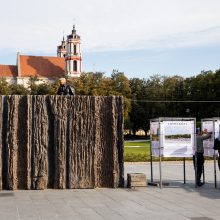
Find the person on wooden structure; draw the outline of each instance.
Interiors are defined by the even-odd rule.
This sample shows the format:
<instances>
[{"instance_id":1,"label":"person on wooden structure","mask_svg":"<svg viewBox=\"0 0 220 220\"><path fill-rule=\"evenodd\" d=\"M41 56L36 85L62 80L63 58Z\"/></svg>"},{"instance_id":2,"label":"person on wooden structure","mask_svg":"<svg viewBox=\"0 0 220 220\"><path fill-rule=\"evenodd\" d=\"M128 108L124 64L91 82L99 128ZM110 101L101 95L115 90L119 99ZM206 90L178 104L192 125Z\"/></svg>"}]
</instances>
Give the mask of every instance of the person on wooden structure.
<instances>
[{"instance_id":1,"label":"person on wooden structure","mask_svg":"<svg viewBox=\"0 0 220 220\"><path fill-rule=\"evenodd\" d=\"M67 86L66 79L64 78L60 78L59 80L60 86L57 92L57 95L75 95L75 90L72 86L68 85Z\"/></svg>"}]
</instances>

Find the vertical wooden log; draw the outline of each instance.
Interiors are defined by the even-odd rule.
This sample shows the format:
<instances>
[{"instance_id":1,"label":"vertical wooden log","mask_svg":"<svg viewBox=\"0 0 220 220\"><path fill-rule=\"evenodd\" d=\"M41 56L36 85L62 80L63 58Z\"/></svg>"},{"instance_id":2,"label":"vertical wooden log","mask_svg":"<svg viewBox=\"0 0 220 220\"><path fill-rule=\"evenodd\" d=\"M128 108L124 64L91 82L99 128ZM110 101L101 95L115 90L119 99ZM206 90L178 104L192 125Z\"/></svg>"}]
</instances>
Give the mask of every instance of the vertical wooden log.
<instances>
[{"instance_id":1,"label":"vertical wooden log","mask_svg":"<svg viewBox=\"0 0 220 220\"><path fill-rule=\"evenodd\" d=\"M97 114L99 115L99 119L97 119L97 131L96 136L99 136L96 138L97 148L97 187L118 187L120 184L123 185L123 173L124 171L123 158L123 124L122 126L123 120L123 101L121 97L102 97L98 106L96 109ZM120 166L118 165L120 160ZM101 140L100 142L97 140Z\"/></svg>"},{"instance_id":2,"label":"vertical wooden log","mask_svg":"<svg viewBox=\"0 0 220 220\"><path fill-rule=\"evenodd\" d=\"M2 134L2 127L3 111L3 96L0 96L0 190L2 190L2 164L3 166L2 161L2 139L3 141Z\"/></svg>"},{"instance_id":3,"label":"vertical wooden log","mask_svg":"<svg viewBox=\"0 0 220 220\"><path fill-rule=\"evenodd\" d=\"M6 106L7 104L6 113L7 114L6 121L6 133L5 150L4 150L6 158L5 168L6 172L6 189L30 189L30 156L28 148L29 148L29 140L28 142L29 136L28 129L29 119L27 109L27 97L23 96L6 96Z\"/></svg>"},{"instance_id":4,"label":"vertical wooden log","mask_svg":"<svg viewBox=\"0 0 220 220\"><path fill-rule=\"evenodd\" d=\"M124 133L123 135L124 128L123 111L123 97L117 97L116 101L117 113L117 133L117 143L118 157L119 175L119 181L118 186L120 187L124 187Z\"/></svg>"},{"instance_id":5,"label":"vertical wooden log","mask_svg":"<svg viewBox=\"0 0 220 220\"><path fill-rule=\"evenodd\" d=\"M111 96L111 113L110 118L111 116L111 121L112 139L112 172L113 180L112 185L111 187L115 188L118 186L119 180L119 175L118 158L118 152L117 143L118 139L117 134L118 136L117 127L117 110L116 101L117 97L113 96L112 98Z\"/></svg>"},{"instance_id":6,"label":"vertical wooden log","mask_svg":"<svg viewBox=\"0 0 220 220\"><path fill-rule=\"evenodd\" d=\"M55 133L54 129L55 125L55 116L52 108L51 101L52 96L47 96L46 99L47 108L48 120L48 186L46 187L50 188L54 188L55 172L55 144L56 142L54 137Z\"/></svg>"},{"instance_id":7,"label":"vertical wooden log","mask_svg":"<svg viewBox=\"0 0 220 220\"><path fill-rule=\"evenodd\" d=\"M69 105L69 109L67 115L67 138L66 161L67 162L66 167L66 173L67 171L66 180L66 187L69 189L75 188L76 182L75 184L76 177L75 168L76 164L74 164L75 160L74 159L76 156L77 155L76 150L76 145L74 142L74 134L73 130L74 124L75 107L77 102L75 97L71 97Z\"/></svg>"},{"instance_id":8,"label":"vertical wooden log","mask_svg":"<svg viewBox=\"0 0 220 220\"><path fill-rule=\"evenodd\" d=\"M76 109L72 106L75 106L75 97L70 100L70 102L69 109L67 115L67 140L66 159L66 188L70 189L74 188L74 161L73 157L75 157L75 147L73 141L73 135L74 137L73 130L74 122L73 118L75 110Z\"/></svg>"},{"instance_id":9,"label":"vertical wooden log","mask_svg":"<svg viewBox=\"0 0 220 220\"><path fill-rule=\"evenodd\" d=\"M99 163L99 151L101 143L103 140L100 139L100 130L101 126L100 115L100 103L102 103L102 97L95 97L95 115L94 120L95 124L94 128L95 134L94 132L95 138L95 142L94 157L93 171L94 173L94 187L98 187L100 185L99 182L99 177L100 167L98 161Z\"/></svg>"},{"instance_id":10,"label":"vertical wooden log","mask_svg":"<svg viewBox=\"0 0 220 220\"><path fill-rule=\"evenodd\" d=\"M2 96L2 135L1 139L2 145L2 189L7 189L7 153L6 148L7 130L7 100L7 96Z\"/></svg>"},{"instance_id":11,"label":"vertical wooden log","mask_svg":"<svg viewBox=\"0 0 220 220\"><path fill-rule=\"evenodd\" d=\"M99 101L96 105L96 109L98 117L97 116L96 125L97 126L96 133L96 143L97 147L96 154L96 165L97 163L96 170L96 174L97 174L96 178L97 182L96 181L97 187L102 187L103 183L102 174L102 161L103 149L103 145L105 145L106 144L102 134L103 134L104 130L102 122L103 117L105 117L105 112L106 114L105 108L103 112L104 104L104 97L99 97Z\"/></svg>"},{"instance_id":12,"label":"vertical wooden log","mask_svg":"<svg viewBox=\"0 0 220 220\"><path fill-rule=\"evenodd\" d=\"M54 184L54 188L58 189L62 189L66 188L66 138L67 124L66 119L67 121L68 100L71 97L65 96L51 96L50 99L51 108L54 115L54 151L55 167Z\"/></svg>"},{"instance_id":13,"label":"vertical wooden log","mask_svg":"<svg viewBox=\"0 0 220 220\"><path fill-rule=\"evenodd\" d=\"M17 155L17 188L20 189L30 189L31 186L30 183L31 174L30 171L31 156L30 151L30 126L29 124L31 120L30 121L29 106L29 99L31 99L27 96L15 96L17 100L18 104L17 117L17 130L15 131L17 134L17 148L18 146Z\"/></svg>"},{"instance_id":14,"label":"vertical wooden log","mask_svg":"<svg viewBox=\"0 0 220 220\"><path fill-rule=\"evenodd\" d=\"M8 96L6 97L7 105L7 124L6 145L6 179L6 189L12 190L17 189L17 154L18 150L17 139L17 134L18 116L17 118L18 112L18 96Z\"/></svg>"},{"instance_id":15,"label":"vertical wooden log","mask_svg":"<svg viewBox=\"0 0 220 220\"><path fill-rule=\"evenodd\" d=\"M100 128L97 135L98 135L98 139L100 139L100 145L97 145L97 177L98 181L97 182L98 187L113 187L114 178L113 177L114 164L113 159L113 150L115 147L115 141L113 137L112 122L113 124L112 115L112 98L110 97L102 97L101 99L100 97L99 110L99 117L100 123L99 121Z\"/></svg>"},{"instance_id":16,"label":"vertical wooden log","mask_svg":"<svg viewBox=\"0 0 220 220\"><path fill-rule=\"evenodd\" d=\"M96 149L95 140L95 113L95 97L87 97L77 96L72 99L70 107L70 111L69 115L74 119L68 121L70 122L68 127L69 141L67 165L68 169L68 188L95 188L94 161Z\"/></svg>"},{"instance_id":17,"label":"vertical wooden log","mask_svg":"<svg viewBox=\"0 0 220 220\"><path fill-rule=\"evenodd\" d=\"M47 188L48 178L48 120L45 96L33 96L32 99L32 133L32 185L33 189L45 189Z\"/></svg>"},{"instance_id":18,"label":"vertical wooden log","mask_svg":"<svg viewBox=\"0 0 220 220\"><path fill-rule=\"evenodd\" d=\"M26 189L31 189L31 162L32 154L31 156L32 144L32 125L32 100L31 96L27 96L27 140L26 148L27 153L26 157L27 163L26 171L27 169L26 176L27 179L26 184ZM45 135L47 135L46 133Z\"/></svg>"}]
</instances>

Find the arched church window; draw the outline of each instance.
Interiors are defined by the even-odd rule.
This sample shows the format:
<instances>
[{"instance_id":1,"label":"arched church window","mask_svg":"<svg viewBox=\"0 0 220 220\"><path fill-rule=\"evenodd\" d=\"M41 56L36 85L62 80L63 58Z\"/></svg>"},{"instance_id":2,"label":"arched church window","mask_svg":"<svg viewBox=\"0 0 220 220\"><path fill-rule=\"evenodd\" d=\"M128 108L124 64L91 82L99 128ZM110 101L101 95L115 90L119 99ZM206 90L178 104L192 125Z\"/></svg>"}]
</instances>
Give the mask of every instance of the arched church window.
<instances>
[{"instance_id":1,"label":"arched church window","mask_svg":"<svg viewBox=\"0 0 220 220\"><path fill-rule=\"evenodd\" d=\"M77 61L75 59L74 64L74 71L77 72Z\"/></svg>"}]
</instances>

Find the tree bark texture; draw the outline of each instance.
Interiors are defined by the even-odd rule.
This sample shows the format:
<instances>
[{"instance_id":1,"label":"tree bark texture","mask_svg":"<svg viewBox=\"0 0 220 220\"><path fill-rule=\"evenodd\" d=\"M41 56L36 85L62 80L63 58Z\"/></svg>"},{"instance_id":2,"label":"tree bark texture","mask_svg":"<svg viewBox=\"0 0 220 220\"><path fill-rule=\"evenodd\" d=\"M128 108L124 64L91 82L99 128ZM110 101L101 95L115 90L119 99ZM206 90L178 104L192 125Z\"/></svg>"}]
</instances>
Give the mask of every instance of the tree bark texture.
<instances>
[{"instance_id":1,"label":"tree bark texture","mask_svg":"<svg viewBox=\"0 0 220 220\"><path fill-rule=\"evenodd\" d=\"M44 189L48 188L61 189L87 188L104 187L122 187L124 184L123 137L123 97L67 96L0 96L0 189L8 189L12 190L21 189Z\"/></svg>"},{"instance_id":2,"label":"tree bark texture","mask_svg":"<svg viewBox=\"0 0 220 220\"><path fill-rule=\"evenodd\" d=\"M0 138L0 190L2 190L2 172L3 174L2 165L3 165L2 158L2 142ZM0 98L0 137L2 137L2 124L3 114L2 110L3 104L3 99L1 95Z\"/></svg>"}]
</instances>

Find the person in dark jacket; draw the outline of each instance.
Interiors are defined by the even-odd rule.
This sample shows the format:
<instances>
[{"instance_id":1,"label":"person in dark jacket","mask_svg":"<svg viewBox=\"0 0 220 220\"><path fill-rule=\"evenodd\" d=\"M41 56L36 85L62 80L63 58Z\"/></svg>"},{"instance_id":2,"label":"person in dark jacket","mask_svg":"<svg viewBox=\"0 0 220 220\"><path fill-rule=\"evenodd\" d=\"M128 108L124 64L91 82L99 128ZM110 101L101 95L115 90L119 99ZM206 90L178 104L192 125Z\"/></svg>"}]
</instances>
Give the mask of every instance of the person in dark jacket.
<instances>
[{"instance_id":1,"label":"person in dark jacket","mask_svg":"<svg viewBox=\"0 0 220 220\"><path fill-rule=\"evenodd\" d=\"M203 170L204 162L204 155L203 140L209 139L211 137L211 133L208 133L206 128L202 133L201 133L199 129L197 130L196 141L196 145L197 163L196 165L197 169L197 186L201 187L204 183L201 182L201 178ZM194 168L195 166L195 156L193 156Z\"/></svg>"},{"instance_id":2,"label":"person in dark jacket","mask_svg":"<svg viewBox=\"0 0 220 220\"><path fill-rule=\"evenodd\" d=\"M219 137L214 140L214 150L218 150L218 166L220 171L220 135L219 133Z\"/></svg>"},{"instance_id":3,"label":"person in dark jacket","mask_svg":"<svg viewBox=\"0 0 220 220\"><path fill-rule=\"evenodd\" d=\"M75 91L74 88L69 85L67 85L66 80L65 78L60 78L59 80L60 86L57 92L57 95L75 95Z\"/></svg>"}]
</instances>

